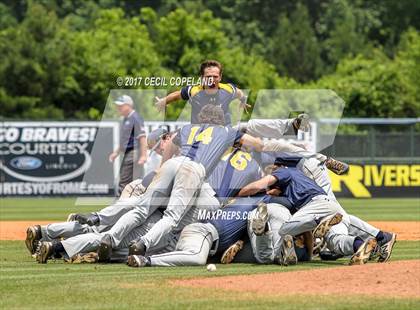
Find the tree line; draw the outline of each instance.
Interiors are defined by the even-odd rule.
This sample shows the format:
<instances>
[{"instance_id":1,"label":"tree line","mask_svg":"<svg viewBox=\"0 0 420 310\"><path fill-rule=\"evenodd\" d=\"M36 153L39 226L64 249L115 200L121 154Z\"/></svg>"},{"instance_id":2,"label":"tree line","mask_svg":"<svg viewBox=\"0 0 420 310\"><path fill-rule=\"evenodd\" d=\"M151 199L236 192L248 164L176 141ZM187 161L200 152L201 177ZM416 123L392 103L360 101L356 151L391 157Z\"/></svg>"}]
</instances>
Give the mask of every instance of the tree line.
<instances>
[{"instance_id":1,"label":"tree line","mask_svg":"<svg viewBox=\"0 0 420 310\"><path fill-rule=\"evenodd\" d=\"M279 1L269 0L147 1L99 0L95 1L65 0L6 0L0 2L0 115L5 118L24 119L99 119L111 89L117 88L116 81L117 76L197 76L199 64L205 59L217 59L225 66L224 80L232 82L244 89L251 89L250 102L254 101L258 89L332 89L346 101L345 117L416 117L420 108L419 80L420 76L420 2L414 0L392 1L333 0ZM176 115L183 106L180 102L169 109L168 118ZM146 116L156 114L152 100L145 110Z\"/></svg>"}]
</instances>

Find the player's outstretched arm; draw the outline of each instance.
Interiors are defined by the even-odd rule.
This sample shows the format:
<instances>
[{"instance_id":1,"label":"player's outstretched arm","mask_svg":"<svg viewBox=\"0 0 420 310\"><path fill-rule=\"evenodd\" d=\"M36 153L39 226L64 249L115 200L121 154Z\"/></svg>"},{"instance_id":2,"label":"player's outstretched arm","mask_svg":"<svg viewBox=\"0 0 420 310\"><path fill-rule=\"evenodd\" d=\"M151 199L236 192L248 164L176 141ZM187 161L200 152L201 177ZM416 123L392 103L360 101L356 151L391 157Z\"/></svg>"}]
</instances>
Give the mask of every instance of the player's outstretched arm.
<instances>
[{"instance_id":1,"label":"player's outstretched arm","mask_svg":"<svg viewBox=\"0 0 420 310\"><path fill-rule=\"evenodd\" d=\"M257 138L247 134L243 134L243 135L240 140L240 144L246 147L250 147L255 149L255 150L259 152L263 151L264 144L262 140L259 138Z\"/></svg>"},{"instance_id":2,"label":"player's outstretched arm","mask_svg":"<svg viewBox=\"0 0 420 310\"><path fill-rule=\"evenodd\" d=\"M156 100L155 105L160 112L165 110L166 106L173 102L181 99L181 91L179 90L177 91L175 91L167 95L166 97L160 98L156 96L155 98Z\"/></svg>"},{"instance_id":3,"label":"player's outstretched arm","mask_svg":"<svg viewBox=\"0 0 420 310\"><path fill-rule=\"evenodd\" d=\"M251 196L263 191L264 191L270 186L274 184L277 180L274 176L270 175L269 175L262 178L261 179L251 183L242 188L238 194L238 196L243 196L241 197L247 196Z\"/></svg>"}]
</instances>

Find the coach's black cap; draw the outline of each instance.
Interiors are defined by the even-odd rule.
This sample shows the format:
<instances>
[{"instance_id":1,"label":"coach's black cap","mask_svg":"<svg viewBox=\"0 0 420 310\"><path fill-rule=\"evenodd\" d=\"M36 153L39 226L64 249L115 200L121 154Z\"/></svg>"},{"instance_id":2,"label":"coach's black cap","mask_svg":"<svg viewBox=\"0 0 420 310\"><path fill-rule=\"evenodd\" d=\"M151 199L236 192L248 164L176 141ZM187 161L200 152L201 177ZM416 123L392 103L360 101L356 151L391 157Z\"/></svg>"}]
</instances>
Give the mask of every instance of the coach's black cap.
<instances>
[{"instance_id":1,"label":"coach's black cap","mask_svg":"<svg viewBox=\"0 0 420 310\"><path fill-rule=\"evenodd\" d=\"M155 150L158 146L161 139L164 135L168 133L168 131L164 128L158 128L149 133L147 137L147 144L149 149L151 150Z\"/></svg>"}]
</instances>

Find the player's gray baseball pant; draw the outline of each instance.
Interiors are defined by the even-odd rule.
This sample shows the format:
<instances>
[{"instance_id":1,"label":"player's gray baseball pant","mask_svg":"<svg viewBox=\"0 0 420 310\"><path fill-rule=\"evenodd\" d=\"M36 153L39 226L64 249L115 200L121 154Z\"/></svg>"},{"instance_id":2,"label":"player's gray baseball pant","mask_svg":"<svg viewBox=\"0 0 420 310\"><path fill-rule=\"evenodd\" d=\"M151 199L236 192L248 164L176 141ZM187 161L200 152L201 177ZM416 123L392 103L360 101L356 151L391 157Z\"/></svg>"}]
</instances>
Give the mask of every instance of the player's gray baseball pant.
<instances>
[{"instance_id":1,"label":"player's gray baseball pant","mask_svg":"<svg viewBox=\"0 0 420 310\"><path fill-rule=\"evenodd\" d=\"M379 230L373 226L355 216L349 215L350 224L347 231L341 223L333 226L330 231L326 236L325 240L326 240L328 249L334 253L346 256L354 254L354 248L353 246L355 238L358 237L364 240L374 237L378 234Z\"/></svg>"},{"instance_id":2,"label":"player's gray baseball pant","mask_svg":"<svg viewBox=\"0 0 420 310\"><path fill-rule=\"evenodd\" d=\"M278 139L282 138L286 134L291 135L295 135L294 132L293 123L294 119L250 119L245 126L247 133L256 137Z\"/></svg>"},{"instance_id":3,"label":"player's gray baseball pant","mask_svg":"<svg viewBox=\"0 0 420 310\"><path fill-rule=\"evenodd\" d=\"M196 208L190 209L198 196L204 180L206 173L204 166L185 157L184 161L175 176L174 183L169 201L167 207L161 220L145 235L141 238L147 248L155 246L163 236L169 233L175 228L179 228L182 220L183 220L187 214L191 220L195 220L198 217L194 216L196 210L198 216L198 211ZM190 215L190 210L194 212Z\"/></svg>"},{"instance_id":4,"label":"player's gray baseball pant","mask_svg":"<svg viewBox=\"0 0 420 310\"><path fill-rule=\"evenodd\" d=\"M252 229L251 223L256 214L256 209L251 212L248 221L248 233L252 248L253 253L258 263L265 264L273 263L274 259L280 248L281 238L278 232L283 223L289 220L291 217L290 211L285 207L279 204L271 203L267 204L268 218L268 224L269 230L260 236L255 235Z\"/></svg>"},{"instance_id":5,"label":"player's gray baseball pant","mask_svg":"<svg viewBox=\"0 0 420 310\"><path fill-rule=\"evenodd\" d=\"M41 241L50 241L56 239L63 238L67 239L77 235L84 234L92 232L98 233L105 230L107 228L103 226L95 226L83 225L74 221L69 222L62 222L49 224L44 226L43 224L41 227L41 233L42 237Z\"/></svg>"},{"instance_id":6,"label":"player's gray baseball pant","mask_svg":"<svg viewBox=\"0 0 420 310\"><path fill-rule=\"evenodd\" d=\"M91 232L89 233L81 234L61 241L62 244L68 256L71 257L76 254L81 253L96 251L100 244L101 239L103 235L98 232ZM131 241L136 239L145 234L155 223L159 221L162 215L160 211L157 211L151 215L143 225L137 227L128 233L124 239L119 243L118 249L126 249ZM160 246L164 247L168 247L168 243ZM169 239L164 241L169 243ZM128 249L126 253L128 254Z\"/></svg>"},{"instance_id":7,"label":"player's gray baseball pant","mask_svg":"<svg viewBox=\"0 0 420 310\"><path fill-rule=\"evenodd\" d=\"M126 235L136 227L141 225L145 220L161 206L165 206L171 193L175 176L183 162L183 158L179 157L175 157L165 162L158 171L156 175L144 194L140 197L134 198L133 202L134 208L123 215L122 215L108 232L112 240L113 248L117 248ZM112 217L108 217L108 221L111 221ZM115 220L116 217L112 218Z\"/></svg>"},{"instance_id":8,"label":"player's gray baseball pant","mask_svg":"<svg viewBox=\"0 0 420 310\"><path fill-rule=\"evenodd\" d=\"M297 168L302 171L305 175L316 182L318 186L319 186L326 192L327 196L332 199L337 200L332 190L331 181L327 170L324 164L318 160L314 158L302 158L302 160L298 162Z\"/></svg>"},{"instance_id":9,"label":"player's gray baseball pant","mask_svg":"<svg viewBox=\"0 0 420 310\"><path fill-rule=\"evenodd\" d=\"M182 231L178 242L176 246L175 251L162 254L149 256L150 258L151 266L186 266L205 265L207 261L208 256L214 254L217 248L218 233L215 227L209 223L194 223L185 227Z\"/></svg>"},{"instance_id":10,"label":"player's gray baseball pant","mask_svg":"<svg viewBox=\"0 0 420 310\"><path fill-rule=\"evenodd\" d=\"M280 236L290 235L295 236L307 231L311 231L316 228L320 220L328 216L330 216L338 212L343 215L342 224L347 230L348 235L349 218L348 215L336 200L332 199L325 195L318 195L300 209L286 222L282 226L279 231Z\"/></svg>"}]
</instances>

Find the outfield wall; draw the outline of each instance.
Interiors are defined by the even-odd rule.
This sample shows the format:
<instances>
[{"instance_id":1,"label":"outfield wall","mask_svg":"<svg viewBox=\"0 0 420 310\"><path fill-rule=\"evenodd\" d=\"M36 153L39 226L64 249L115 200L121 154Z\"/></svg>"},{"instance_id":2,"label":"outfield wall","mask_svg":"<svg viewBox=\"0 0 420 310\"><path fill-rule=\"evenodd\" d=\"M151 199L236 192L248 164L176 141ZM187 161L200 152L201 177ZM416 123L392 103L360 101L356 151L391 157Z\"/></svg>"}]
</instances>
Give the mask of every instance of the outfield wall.
<instances>
[{"instance_id":1,"label":"outfield wall","mask_svg":"<svg viewBox=\"0 0 420 310\"><path fill-rule=\"evenodd\" d=\"M108 156L118 144L119 134L119 126L117 121L108 122L2 122L0 128L0 196L113 196L119 170L118 160L112 164L108 161ZM420 160L404 158L391 160L387 159L365 160L346 158L346 161L353 162L348 175L338 176L330 172L333 190L338 197L354 197L359 198L382 197L420 197ZM316 125L313 130L305 136L300 135L299 140L312 148L316 143ZM161 126L161 122L145 122L146 133ZM179 122L165 122L167 130L174 130L184 124Z\"/></svg>"}]
</instances>

